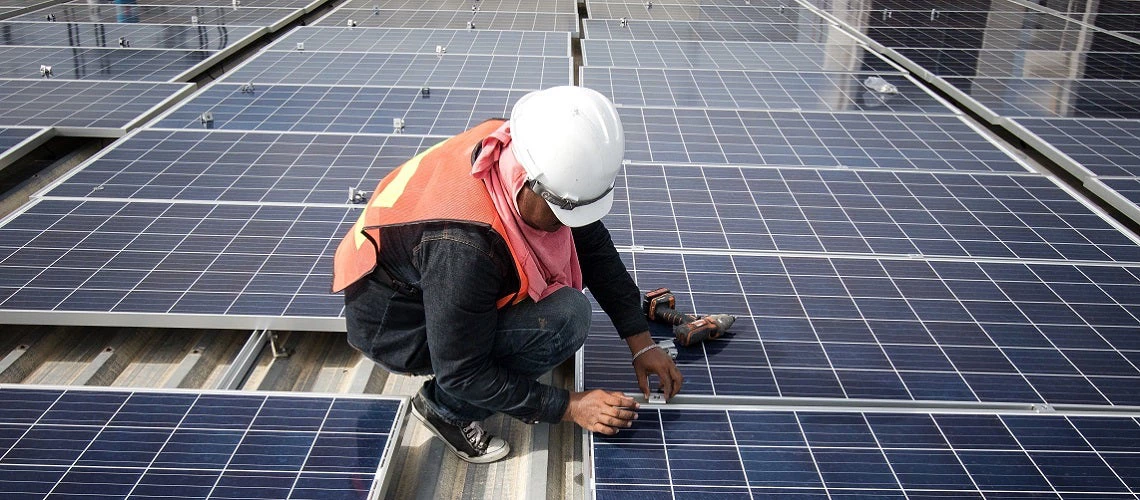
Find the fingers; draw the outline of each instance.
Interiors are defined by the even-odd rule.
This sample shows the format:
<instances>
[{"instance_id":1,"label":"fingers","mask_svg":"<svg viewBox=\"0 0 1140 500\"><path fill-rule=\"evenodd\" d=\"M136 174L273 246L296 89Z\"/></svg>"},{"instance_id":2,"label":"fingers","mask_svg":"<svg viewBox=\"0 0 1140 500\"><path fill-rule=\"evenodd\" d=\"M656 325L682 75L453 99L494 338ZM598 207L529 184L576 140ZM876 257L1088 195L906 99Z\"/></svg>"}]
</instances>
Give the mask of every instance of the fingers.
<instances>
[{"instance_id":1,"label":"fingers","mask_svg":"<svg viewBox=\"0 0 1140 500\"><path fill-rule=\"evenodd\" d=\"M611 407L608 411L604 411L603 414L610 417L624 421L631 421L637 419L637 413L623 408L615 407Z\"/></svg>"},{"instance_id":2,"label":"fingers","mask_svg":"<svg viewBox=\"0 0 1140 500\"><path fill-rule=\"evenodd\" d=\"M635 369L635 376L636 376L639 388L646 399L650 398L649 397L649 373L643 370Z\"/></svg>"}]
</instances>

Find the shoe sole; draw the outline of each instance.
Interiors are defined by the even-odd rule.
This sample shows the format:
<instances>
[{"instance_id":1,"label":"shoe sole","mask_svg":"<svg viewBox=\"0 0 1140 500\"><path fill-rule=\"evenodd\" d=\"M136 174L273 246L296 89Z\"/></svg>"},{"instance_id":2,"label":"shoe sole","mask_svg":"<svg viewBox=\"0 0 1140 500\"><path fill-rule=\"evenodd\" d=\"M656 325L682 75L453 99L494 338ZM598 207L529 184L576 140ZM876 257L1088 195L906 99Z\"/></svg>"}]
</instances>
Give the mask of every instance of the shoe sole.
<instances>
[{"instance_id":1,"label":"shoe sole","mask_svg":"<svg viewBox=\"0 0 1140 500\"><path fill-rule=\"evenodd\" d=\"M442 442L449 449L459 458L469 463L481 464L494 462L506 456L509 452L509 446L504 446L500 452L493 453L489 453L476 457L472 457L454 447L445 439L441 437L441 433L419 412L415 405L410 405L412 414Z\"/></svg>"}]
</instances>

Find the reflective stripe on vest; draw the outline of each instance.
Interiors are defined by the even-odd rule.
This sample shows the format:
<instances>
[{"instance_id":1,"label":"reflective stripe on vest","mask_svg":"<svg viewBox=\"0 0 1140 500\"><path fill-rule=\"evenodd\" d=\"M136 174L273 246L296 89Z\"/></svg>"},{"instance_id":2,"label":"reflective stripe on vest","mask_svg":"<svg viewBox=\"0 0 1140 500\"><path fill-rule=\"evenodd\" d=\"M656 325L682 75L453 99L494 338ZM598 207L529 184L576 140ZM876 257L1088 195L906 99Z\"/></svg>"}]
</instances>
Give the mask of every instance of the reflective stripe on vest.
<instances>
[{"instance_id":1,"label":"reflective stripe on vest","mask_svg":"<svg viewBox=\"0 0 1140 500\"><path fill-rule=\"evenodd\" d=\"M338 293L376 269L380 229L386 226L432 221L448 221L471 222L488 226L501 236L511 253L520 283L519 290L496 301L499 308L527 298L527 280L520 261L505 234L505 229L483 182L470 176L472 148L502 125L502 120L489 120L469 130L435 145L401 165L382 180L359 218L339 244L334 259L332 291Z\"/></svg>"}]
</instances>

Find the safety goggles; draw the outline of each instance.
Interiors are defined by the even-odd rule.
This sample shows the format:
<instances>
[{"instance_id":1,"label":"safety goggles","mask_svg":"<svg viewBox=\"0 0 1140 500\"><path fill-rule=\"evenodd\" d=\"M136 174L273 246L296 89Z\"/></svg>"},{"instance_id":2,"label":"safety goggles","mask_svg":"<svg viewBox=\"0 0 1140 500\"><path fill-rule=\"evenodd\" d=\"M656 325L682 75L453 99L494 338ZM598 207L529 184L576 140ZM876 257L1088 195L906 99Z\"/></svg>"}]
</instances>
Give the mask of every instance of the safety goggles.
<instances>
[{"instance_id":1,"label":"safety goggles","mask_svg":"<svg viewBox=\"0 0 1140 500\"><path fill-rule=\"evenodd\" d=\"M543 185L536 179L528 179L523 184L537 194L550 204L558 207L563 210L569 210L594 203L604 198L615 188L613 184L606 190L598 196L590 199L580 200L571 200L556 194Z\"/></svg>"}]
</instances>

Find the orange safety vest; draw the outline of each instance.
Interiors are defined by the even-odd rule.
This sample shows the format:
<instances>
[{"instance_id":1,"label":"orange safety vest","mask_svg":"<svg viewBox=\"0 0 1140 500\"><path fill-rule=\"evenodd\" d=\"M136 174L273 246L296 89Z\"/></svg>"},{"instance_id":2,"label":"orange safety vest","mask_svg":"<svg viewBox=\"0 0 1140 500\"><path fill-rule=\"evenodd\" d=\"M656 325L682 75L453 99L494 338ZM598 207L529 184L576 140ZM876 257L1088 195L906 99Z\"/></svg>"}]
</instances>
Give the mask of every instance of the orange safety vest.
<instances>
[{"instance_id":1,"label":"orange safety vest","mask_svg":"<svg viewBox=\"0 0 1140 500\"><path fill-rule=\"evenodd\" d=\"M527 297L528 282L523 267L509 241L502 221L482 180L471 176L471 157L474 147L503 124L504 120L488 120L471 129L435 145L409 160L382 179L360 217L341 241L335 253L332 290L338 293L376 269L381 227L432 221L472 222L490 227L504 239L511 253L520 282L519 290L497 300L498 308L519 302Z\"/></svg>"}]
</instances>

